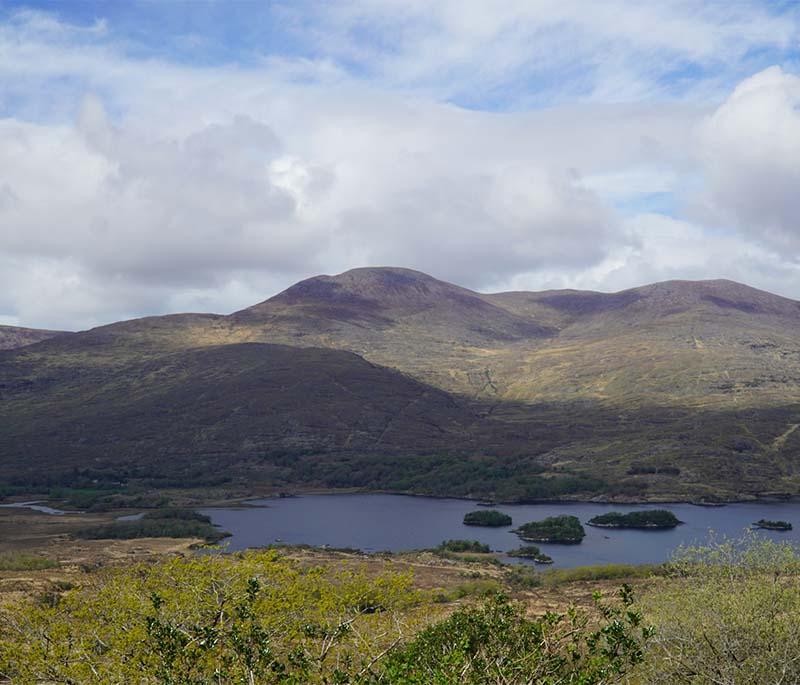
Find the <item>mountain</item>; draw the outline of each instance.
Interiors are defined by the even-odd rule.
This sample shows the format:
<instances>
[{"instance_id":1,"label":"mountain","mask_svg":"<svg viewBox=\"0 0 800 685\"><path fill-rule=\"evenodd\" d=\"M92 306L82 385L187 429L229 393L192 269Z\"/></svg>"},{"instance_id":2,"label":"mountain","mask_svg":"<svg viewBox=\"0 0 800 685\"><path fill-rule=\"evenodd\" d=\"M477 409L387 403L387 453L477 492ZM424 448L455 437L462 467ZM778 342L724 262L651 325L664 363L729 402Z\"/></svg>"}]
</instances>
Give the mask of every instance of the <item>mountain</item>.
<instances>
[{"instance_id":1,"label":"mountain","mask_svg":"<svg viewBox=\"0 0 800 685\"><path fill-rule=\"evenodd\" d=\"M126 321L0 353L0 453L5 473L29 480L45 466L60 474L88 465L117 478L160 472L165 480L201 480L222 471L250 481L367 487L431 493L517 498L612 496L663 498L722 498L800 492L800 303L729 281L670 281L609 294L574 290L480 294L405 268L370 268L308 279L261 303L230 315L183 314Z\"/></svg>"},{"instance_id":2,"label":"mountain","mask_svg":"<svg viewBox=\"0 0 800 685\"><path fill-rule=\"evenodd\" d=\"M39 342L63 333L62 332L0 325L0 350L14 349Z\"/></svg>"},{"instance_id":3,"label":"mountain","mask_svg":"<svg viewBox=\"0 0 800 685\"><path fill-rule=\"evenodd\" d=\"M476 398L523 401L560 401L579 398L639 405L655 403L730 408L746 405L768 406L790 398L800 402L800 303L728 281L666 282L611 294L573 291L481 295L406 269L358 269L335 277L324 276L303 281L275 297L229 318L232 329L252 340L349 349L377 363L397 368L441 388Z\"/></svg>"},{"instance_id":4,"label":"mountain","mask_svg":"<svg viewBox=\"0 0 800 685\"><path fill-rule=\"evenodd\" d=\"M321 276L305 280L270 299L233 315L234 321L251 325L293 324L301 319L306 328L318 333L359 329L363 336L372 338L374 333L386 333L398 328L405 329L416 328L430 339L445 338L470 343L522 340L552 335L554 330L491 303L478 293L438 280L419 272L396 268L354 269L338 276Z\"/></svg>"},{"instance_id":5,"label":"mountain","mask_svg":"<svg viewBox=\"0 0 800 685\"><path fill-rule=\"evenodd\" d=\"M155 358L146 357L109 372L101 368L75 373L75 365L52 365L40 375L25 362L5 363L0 383L5 400L14 397L13 424L5 424L0 440L0 453L6 455L4 467L12 466L6 458L17 453L20 467L55 457L69 468L109 461L110 452L126 455L126 468L154 470L165 459L191 469L224 467L232 455L238 459L257 459L266 452L373 450L390 452L424 443L437 450L460 440L481 419L452 400L447 393L427 386L390 369L376 366L349 352L313 348L297 349L278 345L245 343L192 349Z\"/></svg>"}]
</instances>

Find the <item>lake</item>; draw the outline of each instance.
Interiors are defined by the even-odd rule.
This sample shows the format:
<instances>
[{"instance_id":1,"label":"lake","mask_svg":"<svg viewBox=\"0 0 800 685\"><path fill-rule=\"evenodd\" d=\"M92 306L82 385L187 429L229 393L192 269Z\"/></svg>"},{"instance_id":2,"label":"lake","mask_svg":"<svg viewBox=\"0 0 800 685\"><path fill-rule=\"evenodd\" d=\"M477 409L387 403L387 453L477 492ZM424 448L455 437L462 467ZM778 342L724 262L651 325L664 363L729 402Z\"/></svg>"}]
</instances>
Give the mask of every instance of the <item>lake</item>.
<instances>
[{"instance_id":1,"label":"lake","mask_svg":"<svg viewBox=\"0 0 800 685\"><path fill-rule=\"evenodd\" d=\"M446 539L474 539L490 545L493 550L508 551L525 544L507 528L485 528L462 525L464 514L480 508L470 501L381 494L338 494L252 500L252 508L207 508L200 510L211 517L213 523L233 534L223 542L230 551L278 543L357 548L367 551L404 551L435 546ZM789 532L757 531L758 536L800 543L800 502L778 503L741 503L712 508L688 504L618 505L581 503L516 505L499 505L492 507L513 517L513 527L549 516L568 514L578 516L583 523L600 513L662 508L672 511L684 524L674 529L649 531L604 529L586 526L587 535L580 545L539 544L543 551L553 557L556 568L611 563L663 563L679 545L701 543L708 540L710 530L720 535L737 537L754 522L762 518L790 521L796 529Z\"/></svg>"},{"instance_id":2,"label":"lake","mask_svg":"<svg viewBox=\"0 0 800 685\"><path fill-rule=\"evenodd\" d=\"M45 514L58 516L73 513L82 513L80 512L70 512L53 508L42 504L38 500L36 501L12 503L8 504L0 504L0 508L25 508L40 512Z\"/></svg>"}]
</instances>

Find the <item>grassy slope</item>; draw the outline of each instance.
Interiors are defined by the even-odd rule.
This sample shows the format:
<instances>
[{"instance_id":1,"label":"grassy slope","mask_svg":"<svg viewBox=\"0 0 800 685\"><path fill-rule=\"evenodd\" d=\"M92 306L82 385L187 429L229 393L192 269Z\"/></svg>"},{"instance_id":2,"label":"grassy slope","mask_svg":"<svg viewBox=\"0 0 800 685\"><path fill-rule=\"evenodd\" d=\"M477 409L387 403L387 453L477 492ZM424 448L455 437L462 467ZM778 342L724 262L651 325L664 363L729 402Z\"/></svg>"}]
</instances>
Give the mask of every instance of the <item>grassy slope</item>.
<instances>
[{"instance_id":1,"label":"grassy slope","mask_svg":"<svg viewBox=\"0 0 800 685\"><path fill-rule=\"evenodd\" d=\"M525 497L525 488L508 489L521 474L583 472L603 478L611 492L672 497L732 496L773 491L797 492L800 409L800 304L727 281L665 283L610 295L569 291L480 295L408 270L372 269L306 280L267 302L230 316L182 315L126 322L0 354L0 447L9 468L83 464L89 459L152 468L166 456L199 472L212 470L212 463L245 463L256 476L297 478L298 466L275 465L278 453L299 455L321 483L347 485L343 472L368 471L357 485L477 495L473 481L507 479L500 496ZM403 376L348 355L242 343L279 343L295 347L344 349L407 374ZM433 463L423 455L449 455L462 464L455 474L450 463ZM646 473L665 465L673 467L672 473ZM388 473L375 475L379 459Z\"/></svg>"}]
</instances>

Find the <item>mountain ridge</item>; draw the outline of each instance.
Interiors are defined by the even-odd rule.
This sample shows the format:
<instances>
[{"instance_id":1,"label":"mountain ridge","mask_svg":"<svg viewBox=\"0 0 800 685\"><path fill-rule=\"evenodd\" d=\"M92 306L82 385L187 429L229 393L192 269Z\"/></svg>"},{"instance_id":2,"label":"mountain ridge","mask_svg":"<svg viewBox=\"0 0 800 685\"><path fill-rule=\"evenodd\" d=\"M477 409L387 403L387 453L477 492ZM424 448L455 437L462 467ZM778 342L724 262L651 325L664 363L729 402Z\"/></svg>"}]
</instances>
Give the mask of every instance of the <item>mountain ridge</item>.
<instances>
[{"instance_id":1,"label":"mountain ridge","mask_svg":"<svg viewBox=\"0 0 800 685\"><path fill-rule=\"evenodd\" d=\"M60 453L72 469L83 457L112 470L180 454L176 468L207 472L216 457L236 474L288 474L281 483L304 482L443 494L511 497L564 496L732 497L778 491L800 493L800 431L789 431L800 419L800 303L727 280L664 282L613 293L562 290L533 293L477 293L409 269L369 268L307 279L258 304L231 314L178 314L125 321L0 352L0 462L21 469L58 468ZM362 432L358 416L384 417ZM416 395L427 397L426 411L414 411ZM504 484L494 492L481 485L482 479ZM292 436L306 436L299 452L292 447ZM341 400L344 422L337 423L336 403ZM38 464L27 459L34 445ZM408 400L398 409L394 396ZM361 388L355 402L351 387ZM360 382L365 372L375 381ZM348 434L370 437L346 440Z\"/></svg>"},{"instance_id":2,"label":"mountain ridge","mask_svg":"<svg viewBox=\"0 0 800 685\"><path fill-rule=\"evenodd\" d=\"M0 350L5 350L14 349L37 343L51 338L57 336L66 334L68 332L42 329L36 329L23 327L0 325Z\"/></svg>"}]
</instances>

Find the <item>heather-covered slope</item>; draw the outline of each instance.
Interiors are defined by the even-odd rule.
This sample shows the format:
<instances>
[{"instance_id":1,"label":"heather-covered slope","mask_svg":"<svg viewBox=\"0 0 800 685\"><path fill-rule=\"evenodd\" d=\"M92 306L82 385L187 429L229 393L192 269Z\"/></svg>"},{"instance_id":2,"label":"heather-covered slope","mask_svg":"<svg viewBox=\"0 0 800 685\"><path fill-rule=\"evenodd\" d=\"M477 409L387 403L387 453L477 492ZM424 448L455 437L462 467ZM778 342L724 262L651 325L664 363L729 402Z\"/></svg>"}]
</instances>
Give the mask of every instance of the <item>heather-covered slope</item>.
<instances>
[{"instance_id":1,"label":"heather-covered slope","mask_svg":"<svg viewBox=\"0 0 800 685\"><path fill-rule=\"evenodd\" d=\"M268 480L276 469L256 456L289 452L307 461L348 464L319 482L470 494L483 479L511 482L525 474L545 478L579 474L604 481L593 491L678 497L800 491L800 303L728 281L666 282L613 294L573 291L479 294L406 269L378 268L308 279L264 302L231 315L186 314L127 321L0 354L0 450L7 471L12 465L76 465L91 458L106 463L153 464L165 456L191 463L196 473L213 472L212 462L243 464ZM393 458L426 459L434 454L458 461L458 471ZM362 481L348 476L365 466L352 459L384 459L385 473L377 474L372 460ZM543 491L538 485L514 489L514 497Z\"/></svg>"},{"instance_id":2,"label":"heather-covered slope","mask_svg":"<svg viewBox=\"0 0 800 685\"><path fill-rule=\"evenodd\" d=\"M73 340L56 354L54 344L44 355L41 351L0 353L0 453L2 457L2 484L36 487L93 479L103 484L142 480L157 486L271 483L282 486L368 487L430 493L504 497L510 499L597 493L601 488L599 481L560 469L554 474L534 463L534 455L558 444L557 436L544 424L510 426L489 419L485 408L344 351L245 343L136 355L117 338L93 335L76 346Z\"/></svg>"},{"instance_id":3,"label":"heather-covered slope","mask_svg":"<svg viewBox=\"0 0 800 685\"><path fill-rule=\"evenodd\" d=\"M358 269L338 276L309 279L263 303L228 318L236 332L251 339L350 349L376 362L399 369L442 388L477 398L529 402L558 402L580 398L625 405L660 404L734 409L744 406L764 407L787 401L800 401L800 303L728 281L667 282L612 294L571 291L483 295L452 286L413 271L390 269Z\"/></svg>"},{"instance_id":4,"label":"heather-covered slope","mask_svg":"<svg viewBox=\"0 0 800 685\"><path fill-rule=\"evenodd\" d=\"M274 451L376 450L390 452L421 445L442 449L452 442L467 446L464 436L479 418L442 391L429 387L392 370L370 364L353 353L315 348L296 349L277 345L246 343L195 349L142 360L117 369L50 367L44 374L31 367L3 365L3 431L2 454L12 453L16 443L24 443L27 457L43 459L53 456L79 464L84 458L96 459L115 451L146 460L177 458L197 464L197 458L234 453L246 458Z\"/></svg>"},{"instance_id":5,"label":"heather-covered slope","mask_svg":"<svg viewBox=\"0 0 800 685\"><path fill-rule=\"evenodd\" d=\"M0 325L0 350L14 349L39 342L62 334L62 332Z\"/></svg>"}]
</instances>

